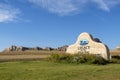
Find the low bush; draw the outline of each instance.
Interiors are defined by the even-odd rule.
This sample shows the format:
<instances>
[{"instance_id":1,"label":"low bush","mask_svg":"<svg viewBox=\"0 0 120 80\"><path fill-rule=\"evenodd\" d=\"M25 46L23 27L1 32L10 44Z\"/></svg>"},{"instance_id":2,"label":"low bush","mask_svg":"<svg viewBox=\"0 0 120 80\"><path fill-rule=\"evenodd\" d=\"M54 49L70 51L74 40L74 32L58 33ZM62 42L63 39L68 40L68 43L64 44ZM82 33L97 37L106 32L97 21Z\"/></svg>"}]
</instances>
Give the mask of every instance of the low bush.
<instances>
[{"instance_id":1,"label":"low bush","mask_svg":"<svg viewBox=\"0 0 120 80\"><path fill-rule=\"evenodd\" d=\"M48 60L56 62L60 62L73 63L77 63L77 64L81 63L94 64L99 64L104 65L108 63L106 60L99 56L91 54L86 54L88 53L84 54L72 54L74 55L70 54L52 54L48 59Z\"/></svg>"},{"instance_id":2,"label":"low bush","mask_svg":"<svg viewBox=\"0 0 120 80\"><path fill-rule=\"evenodd\" d=\"M111 60L108 62L112 63L115 63L120 64L120 56L118 55L113 55L112 57L111 55Z\"/></svg>"},{"instance_id":3,"label":"low bush","mask_svg":"<svg viewBox=\"0 0 120 80\"><path fill-rule=\"evenodd\" d=\"M112 59L116 59L120 60L120 56L118 55L114 55L110 57L114 58Z\"/></svg>"},{"instance_id":4,"label":"low bush","mask_svg":"<svg viewBox=\"0 0 120 80\"><path fill-rule=\"evenodd\" d=\"M50 61L59 62L70 62L70 60L72 56L67 54L51 54L49 58L48 56L48 60Z\"/></svg>"}]
</instances>

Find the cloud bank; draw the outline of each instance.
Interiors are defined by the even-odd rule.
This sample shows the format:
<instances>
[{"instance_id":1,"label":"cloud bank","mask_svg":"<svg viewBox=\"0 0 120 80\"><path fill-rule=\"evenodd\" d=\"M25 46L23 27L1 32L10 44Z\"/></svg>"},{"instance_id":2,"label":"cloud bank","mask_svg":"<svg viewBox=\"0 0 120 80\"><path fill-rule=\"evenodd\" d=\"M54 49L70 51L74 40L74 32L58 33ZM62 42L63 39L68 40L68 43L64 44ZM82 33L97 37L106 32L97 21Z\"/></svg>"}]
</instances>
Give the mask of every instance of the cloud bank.
<instances>
[{"instance_id":1,"label":"cloud bank","mask_svg":"<svg viewBox=\"0 0 120 80\"><path fill-rule=\"evenodd\" d=\"M29 2L39 6L47 10L52 13L54 13L60 15L67 15L76 13L80 13L84 8L84 7L88 7L86 6L91 3L97 5L97 9L98 8L105 11L110 12L111 8L116 6L116 5L120 4L120 0L28 0Z\"/></svg>"},{"instance_id":2,"label":"cloud bank","mask_svg":"<svg viewBox=\"0 0 120 80\"><path fill-rule=\"evenodd\" d=\"M16 21L18 18L19 13L20 15L20 10L9 5L8 4L0 3L0 22L7 22Z\"/></svg>"},{"instance_id":3,"label":"cloud bank","mask_svg":"<svg viewBox=\"0 0 120 80\"><path fill-rule=\"evenodd\" d=\"M73 14L71 13L76 13L80 11L81 10L80 7L81 9L84 5L83 4L87 1L83 0L30 0L28 1L43 8L48 10L49 12L54 13L61 15L68 15L69 13Z\"/></svg>"},{"instance_id":4,"label":"cloud bank","mask_svg":"<svg viewBox=\"0 0 120 80\"><path fill-rule=\"evenodd\" d=\"M84 12L85 7L86 8L89 8L89 5L95 5L94 7L101 10L108 12L110 12L112 8L117 7L115 6L120 5L120 0L25 0L27 1L26 4L27 6L29 4L29 7L31 4L33 5L33 4L38 6L39 7L49 11L51 13L56 14L61 16L72 15L78 14L82 12ZM19 16L21 14L22 8L21 10L15 7L14 7L10 4L5 4L8 3L12 2L9 0L3 0L6 2L2 3L0 1L0 23L3 22L12 22L18 20ZM21 4L21 0L16 0L16 4L17 3ZM30 3L31 3L30 5L29 3Z\"/></svg>"}]
</instances>

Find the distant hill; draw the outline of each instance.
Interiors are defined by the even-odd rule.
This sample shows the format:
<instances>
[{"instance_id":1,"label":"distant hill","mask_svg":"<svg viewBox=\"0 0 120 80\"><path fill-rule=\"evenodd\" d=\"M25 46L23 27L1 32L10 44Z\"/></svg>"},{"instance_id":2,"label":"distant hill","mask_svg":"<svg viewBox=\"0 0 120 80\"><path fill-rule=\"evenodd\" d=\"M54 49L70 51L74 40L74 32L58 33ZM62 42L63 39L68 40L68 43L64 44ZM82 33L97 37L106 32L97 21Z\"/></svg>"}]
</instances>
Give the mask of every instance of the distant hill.
<instances>
[{"instance_id":1,"label":"distant hill","mask_svg":"<svg viewBox=\"0 0 120 80\"><path fill-rule=\"evenodd\" d=\"M66 51L66 50L68 46L66 45L56 48L48 47L43 48L36 46L38 47L32 47L34 48L29 47L17 46L13 45L9 47L4 49L3 52L7 52L20 51L32 50L36 50L34 51L38 50L36 51L43 50L49 51L53 50L62 51Z\"/></svg>"}]
</instances>

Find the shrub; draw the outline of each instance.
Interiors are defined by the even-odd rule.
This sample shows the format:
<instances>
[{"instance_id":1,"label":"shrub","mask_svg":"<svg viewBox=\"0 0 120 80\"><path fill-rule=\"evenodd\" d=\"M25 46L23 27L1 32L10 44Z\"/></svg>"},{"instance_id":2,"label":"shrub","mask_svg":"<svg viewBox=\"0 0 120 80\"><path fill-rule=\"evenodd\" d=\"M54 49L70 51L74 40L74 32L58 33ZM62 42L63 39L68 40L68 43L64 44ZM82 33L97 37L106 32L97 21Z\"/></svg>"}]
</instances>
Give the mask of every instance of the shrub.
<instances>
[{"instance_id":1,"label":"shrub","mask_svg":"<svg viewBox=\"0 0 120 80\"><path fill-rule=\"evenodd\" d=\"M112 57L113 59L117 59L120 60L120 56L118 55L113 55Z\"/></svg>"},{"instance_id":2,"label":"shrub","mask_svg":"<svg viewBox=\"0 0 120 80\"><path fill-rule=\"evenodd\" d=\"M70 59L71 56L67 54L51 54L50 58L49 56L48 59L49 61L60 62L69 62L71 58Z\"/></svg>"},{"instance_id":3,"label":"shrub","mask_svg":"<svg viewBox=\"0 0 120 80\"><path fill-rule=\"evenodd\" d=\"M103 65L107 63L107 61L101 57L96 55L90 54L79 54L76 56L80 56L78 58L78 60L79 58L78 63L82 63L95 64L102 64Z\"/></svg>"},{"instance_id":4,"label":"shrub","mask_svg":"<svg viewBox=\"0 0 120 80\"><path fill-rule=\"evenodd\" d=\"M120 64L120 56L118 55L114 55L110 58L112 59L108 62L112 63L115 63Z\"/></svg>"},{"instance_id":5,"label":"shrub","mask_svg":"<svg viewBox=\"0 0 120 80\"><path fill-rule=\"evenodd\" d=\"M72 54L74 55L70 54L52 54L48 59L48 60L56 62L61 62L74 63L78 63L76 64L82 63L95 64L99 64L103 65L108 63L106 60L99 56L91 54L86 54L88 53L84 54L82 53L80 54Z\"/></svg>"}]
</instances>

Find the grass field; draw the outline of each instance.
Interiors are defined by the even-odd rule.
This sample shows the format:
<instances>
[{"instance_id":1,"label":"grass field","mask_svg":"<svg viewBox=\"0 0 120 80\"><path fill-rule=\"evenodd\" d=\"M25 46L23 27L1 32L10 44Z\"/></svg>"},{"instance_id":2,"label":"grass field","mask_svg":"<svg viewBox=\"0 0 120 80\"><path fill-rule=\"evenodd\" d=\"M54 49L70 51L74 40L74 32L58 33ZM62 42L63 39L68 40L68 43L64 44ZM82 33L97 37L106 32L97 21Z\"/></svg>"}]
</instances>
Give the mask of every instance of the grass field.
<instances>
[{"instance_id":1,"label":"grass field","mask_svg":"<svg viewBox=\"0 0 120 80\"><path fill-rule=\"evenodd\" d=\"M120 55L120 50L111 50L110 53L112 55Z\"/></svg>"},{"instance_id":2,"label":"grass field","mask_svg":"<svg viewBox=\"0 0 120 80\"><path fill-rule=\"evenodd\" d=\"M41 51L35 50L37 51L33 50L28 50L26 51L21 51L7 52L0 52L0 62L7 61L17 61L21 60L19 61L24 60L42 60L49 56L50 54L55 53L60 53L61 54L66 52L58 51L49 51L39 50ZM117 50L112 50L110 51L111 55L120 55L120 49L119 51Z\"/></svg>"},{"instance_id":3,"label":"grass field","mask_svg":"<svg viewBox=\"0 0 120 80\"><path fill-rule=\"evenodd\" d=\"M17 61L25 61L23 60L30 61L34 61L38 60L36 61L40 60L44 60L52 54L56 53L55 54L57 53L62 54L66 53L62 51L54 51L56 50L52 51L48 51L40 50L42 51L35 50L37 51L33 50L35 51L31 50L26 50L28 51L15 51L11 52L13 51L9 52L0 52L0 62L4 62ZM112 57L113 56L119 55L120 57L120 51L114 50L112 51L110 51Z\"/></svg>"},{"instance_id":4,"label":"grass field","mask_svg":"<svg viewBox=\"0 0 120 80\"><path fill-rule=\"evenodd\" d=\"M33 50L35 51L31 50L26 50L28 51L21 51L7 52L0 52L0 62L1 62L5 61L3 62L8 61L18 61L21 60L19 61L24 60L42 60L49 56L50 54L55 53L63 53L65 52L57 51L37 51Z\"/></svg>"},{"instance_id":5,"label":"grass field","mask_svg":"<svg viewBox=\"0 0 120 80\"><path fill-rule=\"evenodd\" d=\"M118 64L99 65L95 65L79 64L80 65L74 64L57 63L56 63L44 61L19 61L15 62L1 62L0 65L0 80L120 80L120 65Z\"/></svg>"}]
</instances>

